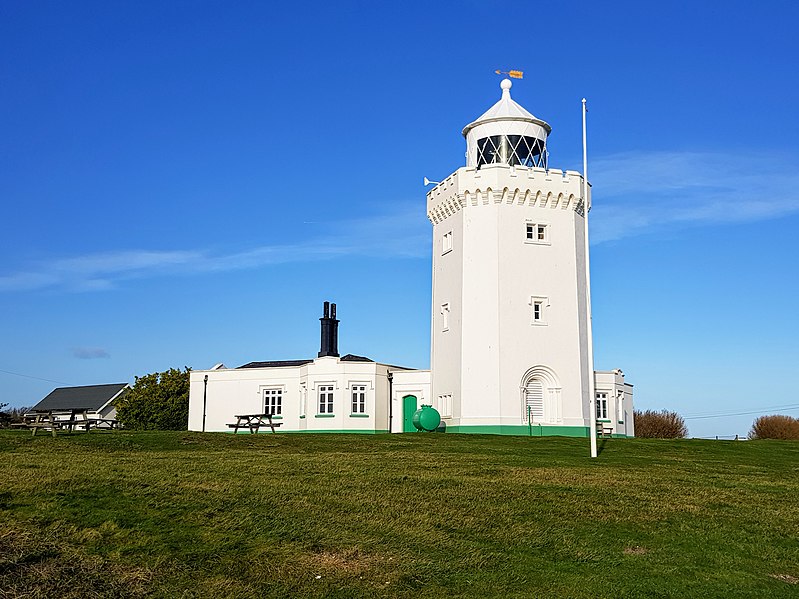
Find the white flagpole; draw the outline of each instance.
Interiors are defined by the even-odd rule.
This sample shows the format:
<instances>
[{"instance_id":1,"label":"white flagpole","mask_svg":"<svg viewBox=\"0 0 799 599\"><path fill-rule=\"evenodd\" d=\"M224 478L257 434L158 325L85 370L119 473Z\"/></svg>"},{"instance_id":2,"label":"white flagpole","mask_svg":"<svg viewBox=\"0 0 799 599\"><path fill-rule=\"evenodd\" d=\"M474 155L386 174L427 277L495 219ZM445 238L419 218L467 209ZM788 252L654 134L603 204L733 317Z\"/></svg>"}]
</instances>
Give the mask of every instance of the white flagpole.
<instances>
[{"instance_id":1,"label":"white flagpole","mask_svg":"<svg viewBox=\"0 0 799 599\"><path fill-rule=\"evenodd\" d=\"M589 209L588 190L586 116L587 110L585 97L582 101L583 175L583 204L584 216L585 270L587 317L587 346L589 377L589 420L590 454L591 458L597 458L596 405L594 374L593 345L590 276L588 217Z\"/></svg>"}]
</instances>

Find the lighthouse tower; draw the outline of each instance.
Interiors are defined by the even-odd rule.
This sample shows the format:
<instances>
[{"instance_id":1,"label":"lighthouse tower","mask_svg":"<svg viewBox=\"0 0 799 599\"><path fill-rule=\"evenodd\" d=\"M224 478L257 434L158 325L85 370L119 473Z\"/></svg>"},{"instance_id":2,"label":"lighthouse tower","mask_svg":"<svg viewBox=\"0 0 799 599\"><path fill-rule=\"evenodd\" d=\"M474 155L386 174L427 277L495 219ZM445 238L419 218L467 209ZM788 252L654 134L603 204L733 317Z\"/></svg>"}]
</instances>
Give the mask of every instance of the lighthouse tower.
<instances>
[{"instance_id":1,"label":"lighthouse tower","mask_svg":"<svg viewBox=\"0 0 799 599\"><path fill-rule=\"evenodd\" d=\"M546 435L554 434L582 436L588 435L590 397L594 373L590 359L590 297L588 293L586 231L590 197L583 197L582 177L579 172L549 169L546 145L551 127L511 99L511 80L501 81L501 99L462 131L467 143L467 163L427 193L427 214L433 226L433 286L431 348L432 396L448 431Z\"/></svg>"}]
</instances>

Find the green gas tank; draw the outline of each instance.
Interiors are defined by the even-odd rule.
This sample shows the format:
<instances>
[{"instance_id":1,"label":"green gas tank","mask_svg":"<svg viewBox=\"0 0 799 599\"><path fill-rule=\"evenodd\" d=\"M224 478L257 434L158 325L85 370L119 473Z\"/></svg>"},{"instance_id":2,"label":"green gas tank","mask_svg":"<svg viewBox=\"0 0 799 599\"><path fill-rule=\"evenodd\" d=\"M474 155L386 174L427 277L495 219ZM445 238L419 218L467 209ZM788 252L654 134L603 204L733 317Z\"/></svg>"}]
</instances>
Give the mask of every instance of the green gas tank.
<instances>
[{"instance_id":1,"label":"green gas tank","mask_svg":"<svg viewBox=\"0 0 799 599\"><path fill-rule=\"evenodd\" d=\"M415 428L420 431L431 432L436 430L439 426L441 422L441 418L439 412L430 405L423 405L413 414L412 421Z\"/></svg>"}]
</instances>

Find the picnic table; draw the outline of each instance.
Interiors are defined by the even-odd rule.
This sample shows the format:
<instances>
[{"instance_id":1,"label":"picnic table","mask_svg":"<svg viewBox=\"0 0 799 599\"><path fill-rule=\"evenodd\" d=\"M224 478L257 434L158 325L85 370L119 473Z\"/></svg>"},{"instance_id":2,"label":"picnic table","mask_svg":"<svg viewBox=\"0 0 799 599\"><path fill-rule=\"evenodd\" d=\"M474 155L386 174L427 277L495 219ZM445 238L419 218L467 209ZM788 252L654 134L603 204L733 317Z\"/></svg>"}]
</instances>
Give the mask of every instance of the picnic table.
<instances>
[{"instance_id":1,"label":"picnic table","mask_svg":"<svg viewBox=\"0 0 799 599\"><path fill-rule=\"evenodd\" d=\"M251 434L257 433L262 426L270 426L272 433L275 433L275 427L279 427L283 423L275 423L272 419L272 414L266 413L262 414L257 414L235 415L237 422L227 424L228 427L234 429L234 435L240 429L248 428Z\"/></svg>"},{"instance_id":2,"label":"picnic table","mask_svg":"<svg viewBox=\"0 0 799 599\"><path fill-rule=\"evenodd\" d=\"M52 410L36 412L28 416L20 423L11 424L13 427L30 429L34 437L39 429L49 429L55 438L57 430L66 430L70 432L82 429L88 432L93 428L111 430L118 427L119 423L116 419L94 418L88 418L88 410L82 409L75 409L71 410Z\"/></svg>"}]
</instances>

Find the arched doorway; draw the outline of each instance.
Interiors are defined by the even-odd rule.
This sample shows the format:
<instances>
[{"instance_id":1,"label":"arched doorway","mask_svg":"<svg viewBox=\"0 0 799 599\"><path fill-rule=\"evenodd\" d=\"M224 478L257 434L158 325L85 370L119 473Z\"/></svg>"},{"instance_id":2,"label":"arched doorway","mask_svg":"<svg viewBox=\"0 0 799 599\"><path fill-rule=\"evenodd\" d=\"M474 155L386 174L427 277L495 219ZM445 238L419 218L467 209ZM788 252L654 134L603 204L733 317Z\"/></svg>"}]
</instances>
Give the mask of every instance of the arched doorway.
<instances>
[{"instance_id":1,"label":"arched doorway","mask_svg":"<svg viewBox=\"0 0 799 599\"><path fill-rule=\"evenodd\" d=\"M529 369L522 378L521 385L521 396L522 420L525 424L532 423L558 423L562 421L561 388L558 377L551 368L542 365L538 365Z\"/></svg>"},{"instance_id":2,"label":"arched doorway","mask_svg":"<svg viewBox=\"0 0 799 599\"><path fill-rule=\"evenodd\" d=\"M533 422L544 422L544 382L538 378L532 378L527 381L524 389L525 409L524 415L526 421Z\"/></svg>"}]
</instances>

